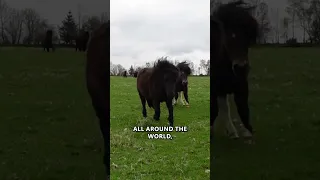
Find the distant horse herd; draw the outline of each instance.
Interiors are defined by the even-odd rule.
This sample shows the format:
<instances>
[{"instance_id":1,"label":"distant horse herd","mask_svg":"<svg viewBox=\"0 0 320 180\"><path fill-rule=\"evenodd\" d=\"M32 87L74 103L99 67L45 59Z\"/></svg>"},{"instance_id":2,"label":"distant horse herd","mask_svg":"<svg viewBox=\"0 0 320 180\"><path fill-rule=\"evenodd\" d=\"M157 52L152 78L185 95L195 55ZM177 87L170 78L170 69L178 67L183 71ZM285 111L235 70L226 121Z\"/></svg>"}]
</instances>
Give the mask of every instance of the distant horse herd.
<instances>
[{"instance_id":1,"label":"distant horse herd","mask_svg":"<svg viewBox=\"0 0 320 180\"><path fill-rule=\"evenodd\" d=\"M212 129L219 112L225 116L228 135L237 138L239 135L232 122L227 116L229 109L228 104L227 95L233 94L235 103L237 106L238 112L245 130L244 137L252 138L253 129L250 123L249 117L248 94L248 78L249 69L248 50L251 44L255 43L258 34L258 22L249 14L253 7L249 7L241 1L238 1L222 5L212 14L210 19L211 27L210 33L211 49L210 83L211 87L211 119L210 124ZM110 125L109 114L110 110L109 101L110 98L108 93L110 79L107 67L110 61L110 49L108 44L110 41L110 22L104 24L92 33L89 40L89 32L82 32L76 39L76 51L87 51L86 76L87 89L92 101L92 105L99 120L100 126L104 141L104 161L107 174L110 177L110 139L109 129ZM178 98L182 99L182 93L183 91L185 101L184 105L189 105L188 90L188 77L191 73L191 69L186 62L180 63L176 66L165 58L162 58L157 60L153 68L146 68L142 69L138 72L134 72L133 76L137 78L137 90L142 106L142 116L147 118L146 103L149 107L154 109L153 119L158 121L160 118L160 103L165 102L169 113L168 120L169 127L174 125L173 107L176 103ZM52 31L48 30L43 41L43 49L49 52L49 49L55 50L52 43ZM122 76L127 77L127 72Z\"/></svg>"},{"instance_id":2,"label":"distant horse herd","mask_svg":"<svg viewBox=\"0 0 320 180\"><path fill-rule=\"evenodd\" d=\"M75 38L75 50L81 52L85 52L87 49L87 45L90 37L90 33L87 31L82 31L84 32L80 32ZM46 31L46 34L42 42L42 46L44 51L50 52L50 49L53 51L51 52L55 51L55 48L52 41L53 35L53 31L49 29L49 30Z\"/></svg>"}]
</instances>

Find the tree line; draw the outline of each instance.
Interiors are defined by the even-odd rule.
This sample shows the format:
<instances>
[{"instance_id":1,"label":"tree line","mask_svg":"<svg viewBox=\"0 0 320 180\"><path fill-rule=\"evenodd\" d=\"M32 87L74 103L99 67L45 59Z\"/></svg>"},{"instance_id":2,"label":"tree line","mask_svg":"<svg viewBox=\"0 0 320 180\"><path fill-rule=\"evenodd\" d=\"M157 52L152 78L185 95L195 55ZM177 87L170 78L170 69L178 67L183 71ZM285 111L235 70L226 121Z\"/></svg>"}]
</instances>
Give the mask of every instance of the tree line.
<instances>
[{"instance_id":1,"label":"tree line","mask_svg":"<svg viewBox=\"0 0 320 180\"><path fill-rule=\"evenodd\" d=\"M252 12L253 16L256 18L259 23L260 27L260 33L261 35L258 41L259 44L273 43L280 44L280 38L283 39L283 42L289 44L293 44L297 43L297 37L295 33L295 29L299 28L303 30L303 43L320 44L320 0L287 0L287 5L285 9L285 16L281 18L279 16L279 9L270 9L267 0L247 0L248 3L256 7ZM211 0L211 6L212 11L220 5L222 4L222 0ZM271 19L276 23L271 24ZM271 16L270 15L270 10L272 11Z\"/></svg>"},{"instance_id":2,"label":"tree line","mask_svg":"<svg viewBox=\"0 0 320 180\"><path fill-rule=\"evenodd\" d=\"M153 67L154 63L155 62L148 62L143 66L139 66L131 65L129 69L124 68L121 64L113 64L111 61L110 63L110 76L121 76L126 70L128 74L128 75L133 76L135 72L137 72L146 67ZM193 62L189 60L185 60L189 65L190 69L191 67L192 74L191 72L192 75L209 76L210 74L210 60L202 60L204 59L200 60L200 64L198 66ZM175 60L173 61L171 60L172 63L176 65L183 61Z\"/></svg>"},{"instance_id":3,"label":"tree line","mask_svg":"<svg viewBox=\"0 0 320 180\"><path fill-rule=\"evenodd\" d=\"M46 31L50 29L53 31L53 42L56 44L72 44L76 38L78 34L82 31L88 31L90 32L108 20L108 15L106 12L102 12L99 16L82 16L80 11L78 14L78 21L76 21L74 16L71 11L67 12L65 19L63 19L60 25L53 25L48 22L48 20L40 16L40 15L35 9L31 8L17 9L9 6L5 0L0 0L0 43L6 45L14 45L19 44L36 45L41 44L45 35Z\"/></svg>"}]
</instances>

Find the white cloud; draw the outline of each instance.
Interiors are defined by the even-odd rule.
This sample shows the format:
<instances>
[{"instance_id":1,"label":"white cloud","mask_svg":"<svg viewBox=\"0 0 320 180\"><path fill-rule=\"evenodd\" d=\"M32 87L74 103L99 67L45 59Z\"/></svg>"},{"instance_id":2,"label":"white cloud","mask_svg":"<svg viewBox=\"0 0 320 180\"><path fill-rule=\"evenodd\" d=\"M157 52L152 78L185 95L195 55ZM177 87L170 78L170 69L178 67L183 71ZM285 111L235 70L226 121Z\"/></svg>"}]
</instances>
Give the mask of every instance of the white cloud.
<instances>
[{"instance_id":1,"label":"white cloud","mask_svg":"<svg viewBox=\"0 0 320 180\"><path fill-rule=\"evenodd\" d=\"M143 65L147 62L153 61L160 57L165 56L175 59L188 59L194 61L195 64L199 64L200 59L210 59L210 53L209 51L210 47L210 5L208 0L111 0L111 7L110 17L111 27L111 61L116 64L120 64L127 68L131 65Z\"/></svg>"}]
</instances>

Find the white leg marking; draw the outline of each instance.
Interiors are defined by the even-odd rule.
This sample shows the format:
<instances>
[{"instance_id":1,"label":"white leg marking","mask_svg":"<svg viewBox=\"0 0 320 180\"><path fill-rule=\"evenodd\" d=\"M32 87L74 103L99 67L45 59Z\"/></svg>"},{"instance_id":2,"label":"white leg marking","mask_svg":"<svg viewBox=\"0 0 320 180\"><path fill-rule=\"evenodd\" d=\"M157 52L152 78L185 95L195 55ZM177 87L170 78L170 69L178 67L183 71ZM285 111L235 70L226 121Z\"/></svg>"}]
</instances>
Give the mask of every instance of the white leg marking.
<instances>
[{"instance_id":1,"label":"white leg marking","mask_svg":"<svg viewBox=\"0 0 320 180\"><path fill-rule=\"evenodd\" d=\"M176 103L175 96L172 101L172 104L175 105Z\"/></svg>"},{"instance_id":2,"label":"white leg marking","mask_svg":"<svg viewBox=\"0 0 320 180\"><path fill-rule=\"evenodd\" d=\"M183 105L186 105L186 102L184 96L184 92L182 90L181 94L181 98Z\"/></svg>"},{"instance_id":3,"label":"white leg marking","mask_svg":"<svg viewBox=\"0 0 320 180\"><path fill-rule=\"evenodd\" d=\"M228 98L224 98L218 97L218 102L220 113L221 114L224 121L225 121L225 125L227 130L234 138L238 138L239 136L237 131L232 121L230 113L230 108L228 100Z\"/></svg>"},{"instance_id":4,"label":"white leg marking","mask_svg":"<svg viewBox=\"0 0 320 180\"><path fill-rule=\"evenodd\" d=\"M252 138L252 134L244 127L242 123L241 122L240 127L241 135L245 138L250 138L248 139Z\"/></svg>"},{"instance_id":5,"label":"white leg marking","mask_svg":"<svg viewBox=\"0 0 320 180\"><path fill-rule=\"evenodd\" d=\"M178 101L179 99L180 104L184 105L182 97L182 92L179 92L178 97Z\"/></svg>"}]
</instances>

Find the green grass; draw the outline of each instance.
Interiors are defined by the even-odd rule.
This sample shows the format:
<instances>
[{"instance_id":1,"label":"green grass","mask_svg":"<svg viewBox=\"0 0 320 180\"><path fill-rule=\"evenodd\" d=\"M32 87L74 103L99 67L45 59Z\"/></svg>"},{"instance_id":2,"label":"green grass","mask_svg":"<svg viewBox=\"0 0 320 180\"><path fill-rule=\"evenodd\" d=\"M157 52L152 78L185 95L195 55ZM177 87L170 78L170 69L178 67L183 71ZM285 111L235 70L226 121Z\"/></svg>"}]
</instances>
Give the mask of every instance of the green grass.
<instances>
[{"instance_id":1,"label":"green grass","mask_svg":"<svg viewBox=\"0 0 320 180\"><path fill-rule=\"evenodd\" d=\"M320 120L319 106L320 94L320 59L319 48L281 48L279 49L267 48L255 49L251 52L250 58L252 69L250 76L250 103L252 124L256 131L255 138L256 144L252 145L246 145L240 140L229 140L224 136L222 126L218 123L216 136L212 145L211 154L214 158L211 168L213 179L218 180L301 180L318 180L320 176L319 166L320 168Z\"/></svg>"},{"instance_id":2,"label":"green grass","mask_svg":"<svg viewBox=\"0 0 320 180\"><path fill-rule=\"evenodd\" d=\"M154 113L153 109L147 108L148 117L145 121L142 116L142 108L136 87L136 79L131 77L127 78L119 77L111 77L111 139L111 179L126 179L159 180L170 179L179 180L185 179L196 180L209 179L210 146L209 129L210 85L208 77L189 77L189 87L190 107L188 108L181 105L174 106L174 126L188 126L188 132L172 132L173 140L152 140L147 137L147 132L132 132L134 126L167 126L168 122L167 120L168 114L165 103L161 103L161 112L160 121L154 121L152 117Z\"/></svg>"},{"instance_id":3,"label":"green grass","mask_svg":"<svg viewBox=\"0 0 320 180\"><path fill-rule=\"evenodd\" d=\"M104 178L104 168L102 162L102 141L97 120L93 111L90 100L85 88L84 75L84 65L85 55L82 53L77 53L72 50L59 49L54 53L44 53L41 48L0 48L0 180L7 180L100 180Z\"/></svg>"},{"instance_id":4,"label":"green grass","mask_svg":"<svg viewBox=\"0 0 320 180\"><path fill-rule=\"evenodd\" d=\"M26 48L0 48L0 180L7 180L93 180L104 179L104 169L102 163L102 142L97 121L92 109L90 100L85 88L84 75L84 54L69 50L59 49L54 53L43 53L42 49ZM246 145L240 140L230 140L222 133L223 128L218 123L216 136L212 144L211 155L215 158L211 170L214 180L256 180L260 179L275 180L318 180L320 176L320 144L320 126L318 104L320 97L320 56L318 48L278 48L262 48L253 50L250 55L252 66L250 77L250 102L252 123L256 131L254 145ZM153 111L148 109L148 120L142 120L140 101L135 86L135 78L111 78L111 178L123 180L140 179L144 180L159 179L183 179L202 180L209 179L209 104L209 78L190 77L190 107L177 106L174 112L175 126L186 126L190 129L187 133L175 132L173 140L148 140L146 132L131 132L134 126L156 125L161 126L167 125L167 112L164 103L159 123L152 120Z\"/></svg>"}]
</instances>

